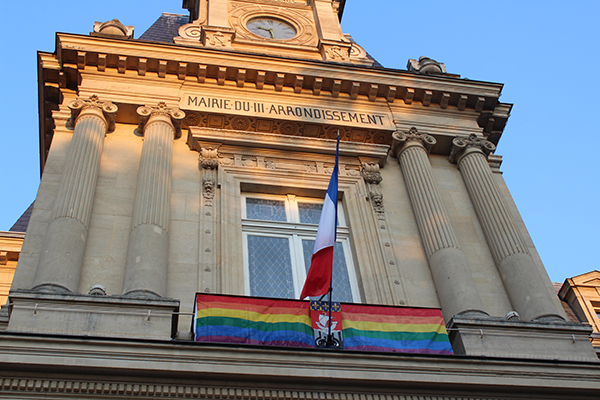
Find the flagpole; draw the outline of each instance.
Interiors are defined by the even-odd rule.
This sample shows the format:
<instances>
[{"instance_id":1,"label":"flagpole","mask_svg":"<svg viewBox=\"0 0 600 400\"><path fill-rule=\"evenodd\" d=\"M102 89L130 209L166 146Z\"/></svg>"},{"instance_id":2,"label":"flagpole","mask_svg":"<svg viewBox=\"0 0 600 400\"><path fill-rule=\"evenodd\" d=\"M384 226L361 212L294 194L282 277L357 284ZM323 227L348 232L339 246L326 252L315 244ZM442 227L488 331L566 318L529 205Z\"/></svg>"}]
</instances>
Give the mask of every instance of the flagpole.
<instances>
[{"instance_id":1,"label":"flagpole","mask_svg":"<svg viewBox=\"0 0 600 400\"><path fill-rule=\"evenodd\" d=\"M332 270L329 289L329 303L328 307L329 315L328 329L327 344L327 348L330 348L333 342L332 337L332 311L333 271L333 260L332 263ZM334 173L339 174L339 153L340 133L338 128L337 135L336 152L334 169ZM338 198L333 199L335 206L335 230L333 252L335 255L335 239L337 236L337 222L338 217L337 212L337 204Z\"/></svg>"},{"instance_id":2,"label":"flagpole","mask_svg":"<svg viewBox=\"0 0 600 400\"><path fill-rule=\"evenodd\" d=\"M327 348L330 348L332 344L333 340L332 339L332 332L331 334L332 326L332 286L330 283L329 294L329 304L328 308L329 314L328 333L327 340Z\"/></svg>"}]
</instances>

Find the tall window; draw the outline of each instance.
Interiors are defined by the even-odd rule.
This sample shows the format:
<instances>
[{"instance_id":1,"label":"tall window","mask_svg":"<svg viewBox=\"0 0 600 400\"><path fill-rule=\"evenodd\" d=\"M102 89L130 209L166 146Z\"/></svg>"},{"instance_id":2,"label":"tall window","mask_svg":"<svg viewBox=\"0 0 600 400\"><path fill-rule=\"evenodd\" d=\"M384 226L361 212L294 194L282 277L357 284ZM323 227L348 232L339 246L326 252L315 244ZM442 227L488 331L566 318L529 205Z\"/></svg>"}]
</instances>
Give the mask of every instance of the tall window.
<instances>
[{"instance_id":1,"label":"tall window","mask_svg":"<svg viewBox=\"0 0 600 400\"><path fill-rule=\"evenodd\" d=\"M253 296L288 298L299 298L311 261L323 199L301 198L294 195L280 196L256 194L243 194L242 199L242 222L244 241L244 263L246 278L245 284L246 294ZM349 243L349 233L341 207L338 207L338 226L337 241L334 248L333 277L333 297L334 301L359 302L360 298Z\"/></svg>"}]
</instances>

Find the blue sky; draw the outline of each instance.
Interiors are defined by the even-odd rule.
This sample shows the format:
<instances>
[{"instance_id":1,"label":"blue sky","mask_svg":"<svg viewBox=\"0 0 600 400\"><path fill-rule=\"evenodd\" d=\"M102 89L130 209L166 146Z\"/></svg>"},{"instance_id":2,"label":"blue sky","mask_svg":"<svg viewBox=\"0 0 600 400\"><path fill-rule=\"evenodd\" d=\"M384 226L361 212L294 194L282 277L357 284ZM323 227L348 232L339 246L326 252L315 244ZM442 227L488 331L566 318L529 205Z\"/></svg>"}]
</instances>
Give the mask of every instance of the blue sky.
<instances>
[{"instance_id":1,"label":"blue sky","mask_svg":"<svg viewBox=\"0 0 600 400\"><path fill-rule=\"evenodd\" d=\"M598 20L600 1L556 1L550 0L456 1L347 0L342 27L385 67L405 69L408 59L424 55L445 63L448 71L470 79L504 83L501 101L514 104L512 114L496 152L504 158L501 170L552 280L562 282L565 278L600 268L596 255L600 217L600 181L595 139L600 133L595 112L600 96L600 54ZM143 0L88 2L69 0L31 0L24 7L22 2L4 1L0 15L0 35L3 39L0 63L0 109L2 124L0 130L0 170L4 179L0 204L0 230L8 230L34 199L39 181L38 116L36 50L54 52L56 31L86 34L92 30L94 22L118 18L123 24L135 26L135 38L139 37L163 12L184 13L180 0Z\"/></svg>"}]
</instances>

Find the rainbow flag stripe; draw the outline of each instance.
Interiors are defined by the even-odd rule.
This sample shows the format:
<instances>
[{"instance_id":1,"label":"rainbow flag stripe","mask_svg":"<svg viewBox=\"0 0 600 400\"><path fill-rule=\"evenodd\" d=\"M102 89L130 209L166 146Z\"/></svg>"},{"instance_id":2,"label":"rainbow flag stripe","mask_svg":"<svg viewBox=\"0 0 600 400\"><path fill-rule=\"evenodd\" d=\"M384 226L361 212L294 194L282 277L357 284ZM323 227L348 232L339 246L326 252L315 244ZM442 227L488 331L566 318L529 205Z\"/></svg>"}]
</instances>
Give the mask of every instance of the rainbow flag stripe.
<instances>
[{"instance_id":1,"label":"rainbow flag stripe","mask_svg":"<svg viewBox=\"0 0 600 400\"><path fill-rule=\"evenodd\" d=\"M309 312L310 302L288 300L196 294L195 324L194 328L195 340L201 342L213 342L302 347L314 347L314 339Z\"/></svg>"},{"instance_id":2,"label":"rainbow flag stripe","mask_svg":"<svg viewBox=\"0 0 600 400\"><path fill-rule=\"evenodd\" d=\"M344 349L351 350L391 352L441 354L453 354L440 309L403 308L382 306L370 306L354 304L342 304L342 318Z\"/></svg>"},{"instance_id":3,"label":"rainbow flag stripe","mask_svg":"<svg viewBox=\"0 0 600 400\"><path fill-rule=\"evenodd\" d=\"M316 347L310 314L310 301L305 301L204 294L198 293L196 299L194 332L196 342L208 342L301 347ZM443 354L453 354L440 309L434 309L382 306L375 306L341 303L341 312L343 343L343 349L350 350L388 352Z\"/></svg>"}]
</instances>

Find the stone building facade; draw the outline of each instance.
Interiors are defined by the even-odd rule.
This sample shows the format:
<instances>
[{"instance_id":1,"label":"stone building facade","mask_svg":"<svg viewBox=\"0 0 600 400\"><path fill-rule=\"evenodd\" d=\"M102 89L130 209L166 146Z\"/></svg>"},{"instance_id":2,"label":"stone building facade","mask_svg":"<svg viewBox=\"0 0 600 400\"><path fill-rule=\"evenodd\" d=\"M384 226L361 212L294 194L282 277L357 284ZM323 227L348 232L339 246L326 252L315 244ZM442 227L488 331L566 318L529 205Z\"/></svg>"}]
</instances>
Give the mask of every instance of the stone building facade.
<instances>
[{"instance_id":1,"label":"stone building facade","mask_svg":"<svg viewBox=\"0 0 600 400\"><path fill-rule=\"evenodd\" d=\"M591 337L592 344L600 359L600 271L596 270L570 278L566 279L558 291L559 298L568 305L569 309L575 314L577 320L590 325L593 330Z\"/></svg>"},{"instance_id":2,"label":"stone building facade","mask_svg":"<svg viewBox=\"0 0 600 400\"><path fill-rule=\"evenodd\" d=\"M567 320L500 172L502 158L494 153L512 106L499 101L502 84L461 79L430 58L409 61L406 71L381 67L339 27L343 0L186 0L189 16L165 14L139 39L133 39L133 28L116 20L95 24L91 35L58 33L55 53L39 52L41 142L43 175L4 314L6 329L0 333L0 398L110 398L303 399L454 399L589 398L600 389L600 366L589 340L590 328ZM431 356L197 344L190 340L195 292L297 298L306 272L303 262L318 227L298 216L323 200L333 166L338 131L340 143L338 260L345 277L343 301L394 306L433 307L442 309L455 356Z\"/></svg>"},{"instance_id":3,"label":"stone building facade","mask_svg":"<svg viewBox=\"0 0 600 400\"><path fill-rule=\"evenodd\" d=\"M0 231L0 305L4 305L7 302L9 290L12 282L23 242L24 236L24 232L8 232Z\"/></svg>"}]
</instances>

